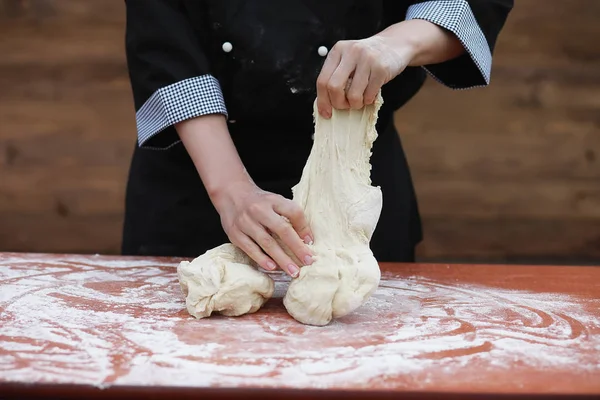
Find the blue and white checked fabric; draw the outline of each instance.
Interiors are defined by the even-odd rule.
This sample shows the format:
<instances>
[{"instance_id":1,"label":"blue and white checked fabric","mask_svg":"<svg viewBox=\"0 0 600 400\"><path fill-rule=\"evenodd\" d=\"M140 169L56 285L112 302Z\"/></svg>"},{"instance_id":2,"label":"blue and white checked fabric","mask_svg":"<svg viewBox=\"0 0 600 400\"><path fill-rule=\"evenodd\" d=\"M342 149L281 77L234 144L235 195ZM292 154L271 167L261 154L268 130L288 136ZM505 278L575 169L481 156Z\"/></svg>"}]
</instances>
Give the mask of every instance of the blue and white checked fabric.
<instances>
[{"instance_id":1,"label":"blue and white checked fabric","mask_svg":"<svg viewBox=\"0 0 600 400\"><path fill-rule=\"evenodd\" d=\"M423 19L442 27L450 31L456 35L475 64L481 73L486 83L489 84L491 72L492 57L489 45L467 1L465 0L436 0L415 4L409 7L407 11L406 19ZM425 68L438 82L445 83Z\"/></svg>"},{"instance_id":2,"label":"blue and white checked fabric","mask_svg":"<svg viewBox=\"0 0 600 400\"><path fill-rule=\"evenodd\" d=\"M138 135L138 142L141 146L158 133L170 126L182 121L202 115L215 114L223 114L227 117L227 111L220 85L217 79L211 75L202 75L177 82L159 89L150 97L136 113L136 120Z\"/></svg>"}]
</instances>

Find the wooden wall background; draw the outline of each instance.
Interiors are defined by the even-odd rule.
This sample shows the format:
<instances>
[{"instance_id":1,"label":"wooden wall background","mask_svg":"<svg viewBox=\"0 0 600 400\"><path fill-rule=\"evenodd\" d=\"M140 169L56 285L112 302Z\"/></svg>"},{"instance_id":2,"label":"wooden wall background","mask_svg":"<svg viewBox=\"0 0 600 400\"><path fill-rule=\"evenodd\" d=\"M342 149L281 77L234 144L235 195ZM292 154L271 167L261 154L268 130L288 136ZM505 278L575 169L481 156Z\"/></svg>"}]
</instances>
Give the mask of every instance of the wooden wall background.
<instances>
[{"instance_id":1,"label":"wooden wall background","mask_svg":"<svg viewBox=\"0 0 600 400\"><path fill-rule=\"evenodd\" d=\"M420 200L426 237L418 252L423 259L553 262L596 262L600 260L600 41L600 0L519 0L498 43L490 88L453 92L432 81L397 117L397 125L402 132ZM125 181L130 154L135 142L133 110L123 51L124 4L118 0L0 0L0 251L115 253L119 251Z\"/></svg>"}]
</instances>

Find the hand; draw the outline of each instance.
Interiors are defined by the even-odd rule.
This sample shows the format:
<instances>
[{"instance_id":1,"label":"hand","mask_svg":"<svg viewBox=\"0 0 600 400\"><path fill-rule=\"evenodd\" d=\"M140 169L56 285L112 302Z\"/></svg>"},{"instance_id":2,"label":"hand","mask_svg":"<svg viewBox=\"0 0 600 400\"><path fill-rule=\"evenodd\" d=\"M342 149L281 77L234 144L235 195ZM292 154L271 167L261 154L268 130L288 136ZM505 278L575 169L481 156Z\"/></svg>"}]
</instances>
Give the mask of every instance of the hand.
<instances>
[{"instance_id":1,"label":"hand","mask_svg":"<svg viewBox=\"0 0 600 400\"><path fill-rule=\"evenodd\" d=\"M411 54L409 46L402 47L392 46L387 37L375 36L361 40L338 41L330 51L317 81L317 106L320 114L327 119L331 117L332 107L338 109L359 109L374 102L381 87L402 72L410 62Z\"/></svg>"},{"instance_id":2,"label":"hand","mask_svg":"<svg viewBox=\"0 0 600 400\"><path fill-rule=\"evenodd\" d=\"M290 275L297 276L299 269L298 265L307 265L312 263L312 253L305 243L313 242L313 236L302 210L296 203L281 196L266 192L256 186L247 172L238 154L227 128L226 121L223 115L206 115L181 122L176 125L177 131L195 165L212 202L219 213L223 227L231 242L242 250L259 265L264 269L273 270L279 266Z\"/></svg>"},{"instance_id":3,"label":"hand","mask_svg":"<svg viewBox=\"0 0 600 400\"><path fill-rule=\"evenodd\" d=\"M299 265L308 265L312 263L312 253L306 244L312 243L313 237L302 209L294 202L279 195L263 191L251 182L244 182L231 185L223 195L215 203L220 215L223 227L231 242L242 250L259 265L264 269L273 270L279 267L293 277L297 277L299 272ZM286 245L290 252L283 250ZM280 240L284 246L280 246Z\"/></svg>"},{"instance_id":4,"label":"hand","mask_svg":"<svg viewBox=\"0 0 600 400\"><path fill-rule=\"evenodd\" d=\"M429 21L414 19L393 24L374 36L361 40L339 41L330 51L317 80L317 105L320 115L327 119L331 117L332 107L338 109L359 109L374 102L381 87L401 73L408 66L413 67L440 63L457 57L465 52L465 48L453 33Z\"/></svg>"}]
</instances>

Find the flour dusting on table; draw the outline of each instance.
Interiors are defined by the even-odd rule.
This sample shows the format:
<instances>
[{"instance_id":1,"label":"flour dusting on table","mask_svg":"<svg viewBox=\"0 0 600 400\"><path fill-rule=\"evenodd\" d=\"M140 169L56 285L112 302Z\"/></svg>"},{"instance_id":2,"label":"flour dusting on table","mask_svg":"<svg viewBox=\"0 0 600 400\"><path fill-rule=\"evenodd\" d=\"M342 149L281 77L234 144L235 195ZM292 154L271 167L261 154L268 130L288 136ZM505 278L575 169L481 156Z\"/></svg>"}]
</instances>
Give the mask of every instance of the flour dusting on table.
<instances>
[{"instance_id":1,"label":"flour dusting on table","mask_svg":"<svg viewBox=\"0 0 600 400\"><path fill-rule=\"evenodd\" d=\"M198 321L187 314L176 276L175 265L148 261L123 262L110 259L78 256L56 258L0 256L0 381L82 383L98 385L272 386L305 387L367 387L374 382L385 388L389 377L408 376L420 377L412 386L424 387L437 375L468 368L487 370L506 370L518 365L526 365L541 370L545 368L576 369L599 377L600 319L591 311L600 309L600 299L583 301L565 295L532 293L481 286L443 283L420 277L399 278L384 273L379 289L367 304L351 315L323 327L303 326L286 315L280 300L289 282L277 275L277 296L256 314L238 318L217 317Z\"/></svg>"}]
</instances>

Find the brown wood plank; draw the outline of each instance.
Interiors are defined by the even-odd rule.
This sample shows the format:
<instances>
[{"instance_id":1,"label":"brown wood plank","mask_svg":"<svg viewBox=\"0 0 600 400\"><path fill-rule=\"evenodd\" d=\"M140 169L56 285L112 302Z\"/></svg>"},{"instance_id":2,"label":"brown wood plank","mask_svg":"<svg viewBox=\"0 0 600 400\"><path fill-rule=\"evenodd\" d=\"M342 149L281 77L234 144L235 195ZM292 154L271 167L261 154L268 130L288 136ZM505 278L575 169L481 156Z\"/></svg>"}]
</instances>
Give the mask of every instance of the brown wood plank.
<instances>
[{"instance_id":1,"label":"brown wood plank","mask_svg":"<svg viewBox=\"0 0 600 400\"><path fill-rule=\"evenodd\" d=\"M600 186L596 180L549 180L515 181L505 180L472 180L448 179L443 176L417 176L416 189L422 213L428 217L451 217L458 218L465 217L486 219L490 217L558 219L600 218Z\"/></svg>"},{"instance_id":2,"label":"brown wood plank","mask_svg":"<svg viewBox=\"0 0 600 400\"><path fill-rule=\"evenodd\" d=\"M529 181L559 179L589 179L588 184L595 186L600 185L600 131L592 129L579 131L566 129L543 135L523 134L507 132L503 135L462 131L455 129L444 131L429 130L416 134L401 135L415 179L419 180L427 175L437 175L463 179L510 179L520 181Z\"/></svg>"},{"instance_id":3,"label":"brown wood plank","mask_svg":"<svg viewBox=\"0 0 600 400\"><path fill-rule=\"evenodd\" d=\"M87 0L83 2L78 0L0 0L0 18L10 20L20 20L24 19L42 21L88 20L103 21L123 21L124 2L117 0Z\"/></svg>"},{"instance_id":4,"label":"brown wood plank","mask_svg":"<svg viewBox=\"0 0 600 400\"><path fill-rule=\"evenodd\" d=\"M35 138L19 138L4 141L0 140L0 169L6 174L19 175L22 168L38 168L42 169L41 173L56 176L61 169L68 168L74 169L92 167L118 167L121 174L126 173L135 144L135 131L122 132L123 138L116 137L116 132L107 133L106 136L82 138L81 140L75 140L72 136L84 136L85 132L83 129L78 131L68 130L56 130L56 135L52 136L51 132L46 135Z\"/></svg>"},{"instance_id":5,"label":"brown wood plank","mask_svg":"<svg viewBox=\"0 0 600 400\"><path fill-rule=\"evenodd\" d=\"M103 92L108 96L103 96L101 90L90 90L83 98L60 101L30 99L13 101L0 99L0 119L3 123L0 128L0 167L10 168L25 167L38 167L44 169L68 165L74 167L109 165L117 165L124 169L129 165L130 156L136 141L136 134L133 108L128 97L118 96L111 100L111 95L119 92L108 90Z\"/></svg>"},{"instance_id":6,"label":"brown wood plank","mask_svg":"<svg viewBox=\"0 0 600 400\"><path fill-rule=\"evenodd\" d=\"M467 91L451 91L431 79L417 97L396 114L396 124L401 135L412 167L417 177L422 172L446 173L463 177L481 176L523 178L600 177L600 164L597 160L600 147L600 69L577 76L577 72L527 73L517 67L514 74L504 73L490 88Z\"/></svg>"},{"instance_id":7,"label":"brown wood plank","mask_svg":"<svg viewBox=\"0 0 600 400\"><path fill-rule=\"evenodd\" d=\"M498 41L496 66L511 65L518 65L528 68L550 67L564 66L568 67L578 63L600 65L600 55L597 48L593 44L593 38L600 36L600 27L597 22L597 17L600 13L600 2L593 0L571 0L567 1L553 0L520 0L515 2L514 8Z\"/></svg>"},{"instance_id":8,"label":"brown wood plank","mask_svg":"<svg viewBox=\"0 0 600 400\"><path fill-rule=\"evenodd\" d=\"M86 96L90 98L100 97L110 97L108 92L112 92L113 98L120 101L131 98L131 90L125 60L95 60L81 61L37 65L33 63L0 64L0 84L3 89L0 93L0 100L61 100L80 99Z\"/></svg>"},{"instance_id":9,"label":"brown wood plank","mask_svg":"<svg viewBox=\"0 0 600 400\"><path fill-rule=\"evenodd\" d=\"M107 24L89 27L84 24L51 24L44 26L21 24L0 28L0 33L4 38L0 44L0 51L2 55L2 64L26 64L35 65L41 63L45 64L87 61L123 60L124 54L124 26L120 24ZM5 37L10 36L10 41Z\"/></svg>"},{"instance_id":10,"label":"brown wood plank","mask_svg":"<svg viewBox=\"0 0 600 400\"><path fill-rule=\"evenodd\" d=\"M34 250L40 252L92 253L107 254L118 254L120 250L122 219L121 213L111 214L100 214L81 217L64 217L54 214L42 213L30 215L9 213L0 213L0 251L18 251L22 252Z\"/></svg>"},{"instance_id":11,"label":"brown wood plank","mask_svg":"<svg viewBox=\"0 0 600 400\"><path fill-rule=\"evenodd\" d=\"M535 219L529 218L448 218L444 217L438 218L425 216L424 221L424 240L418 249L419 258L457 258L467 259L471 258L506 259L514 258L577 259L600 259L600 218Z\"/></svg>"},{"instance_id":12,"label":"brown wood plank","mask_svg":"<svg viewBox=\"0 0 600 400\"><path fill-rule=\"evenodd\" d=\"M89 96L79 99L68 101L37 100L33 99L27 100L4 101L0 100L0 118L4 121L1 129L3 141L38 138L49 135L55 137L56 134L61 132L75 140L96 138L115 135L126 141L136 138L134 116L134 111L129 99L117 98L112 101L109 96L96 97L92 96L100 92L89 91ZM110 94L115 92L106 91Z\"/></svg>"},{"instance_id":13,"label":"brown wood plank","mask_svg":"<svg viewBox=\"0 0 600 400\"><path fill-rule=\"evenodd\" d=\"M74 215L80 216L93 215L101 213L123 213L126 172L121 166L73 168L68 166L44 169L36 168L19 168L6 175L0 182L0 213L19 215L42 215L51 214L63 217Z\"/></svg>"},{"instance_id":14,"label":"brown wood plank","mask_svg":"<svg viewBox=\"0 0 600 400\"><path fill-rule=\"evenodd\" d=\"M600 129L600 118L596 112L599 107L600 77L597 69L580 73L576 71L568 72L551 71L546 74L540 72L526 71L519 67L503 71L488 88L477 88L465 91L453 91L430 79L421 92L396 114L396 122L402 134L418 134L428 130L466 132L503 135L507 133L515 133L533 135L545 135L557 132L572 132L579 134Z\"/></svg>"},{"instance_id":15,"label":"brown wood plank","mask_svg":"<svg viewBox=\"0 0 600 400\"><path fill-rule=\"evenodd\" d=\"M11 101L0 98L0 168L5 168L6 173L17 173L10 168L40 168L40 172L51 174L53 168L69 166L75 168L83 168L87 166L119 166L125 174L136 140L136 134L133 108L129 97L119 96L112 97L113 93L117 95L120 90L91 90L81 97L62 101L39 100L35 98Z\"/></svg>"}]
</instances>

